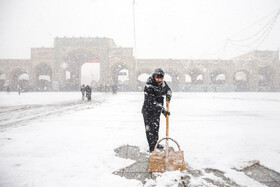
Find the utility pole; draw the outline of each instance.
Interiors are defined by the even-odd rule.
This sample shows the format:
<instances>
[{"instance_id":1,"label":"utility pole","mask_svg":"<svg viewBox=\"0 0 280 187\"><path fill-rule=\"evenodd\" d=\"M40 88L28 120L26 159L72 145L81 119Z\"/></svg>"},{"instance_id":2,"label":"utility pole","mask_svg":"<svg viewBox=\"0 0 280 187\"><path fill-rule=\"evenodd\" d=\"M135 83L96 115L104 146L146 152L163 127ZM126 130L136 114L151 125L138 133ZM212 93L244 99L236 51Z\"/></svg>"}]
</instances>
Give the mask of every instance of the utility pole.
<instances>
[{"instance_id":1,"label":"utility pole","mask_svg":"<svg viewBox=\"0 0 280 187\"><path fill-rule=\"evenodd\" d=\"M135 0L132 0L133 2L132 6L133 4L133 32L134 42L134 46L135 60L135 71L137 68L137 57L136 42L136 34L135 19Z\"/></svg>"}]
</instances>

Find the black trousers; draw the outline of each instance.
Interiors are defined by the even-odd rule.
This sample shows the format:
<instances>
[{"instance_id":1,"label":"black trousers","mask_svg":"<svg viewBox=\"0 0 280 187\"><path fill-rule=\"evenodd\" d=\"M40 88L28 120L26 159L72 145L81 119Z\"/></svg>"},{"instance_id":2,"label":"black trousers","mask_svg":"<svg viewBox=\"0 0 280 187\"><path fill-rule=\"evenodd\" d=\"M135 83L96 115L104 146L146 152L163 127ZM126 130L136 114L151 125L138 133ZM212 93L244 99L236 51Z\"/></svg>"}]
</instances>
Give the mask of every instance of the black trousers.
<instances>
[{"instance_id":1,"label":"black trousers","mask_svg":"<svg viewBox=\"0 0 280 187\"><path fill-rule=\"evenodd\" d=\"M147 113L143 112L144 123L145 125L146 135L149 146L150 153L152 151L154 151L155 146L158 140L158 136L160 121L160 112L154 113Z\"/></svg>"},{"instance_id":2,"label":"black trousers","mask_svg":"<svg viewBox=\"0 0 280 187\"><path fill-rule=\"evenodd\" d=\"M89 102L91 99L91 93L87 93L86 96Z\"/></svg>"},{"instance_id":3,"label":"black trousers","mask_svg":"<svg viewBox=\"0 0 280 187\"><path fill-rule=\"evenodd\" d=\"M82 100L84 100L85 92L82 92Z\"/></svg>"}]
</instances>

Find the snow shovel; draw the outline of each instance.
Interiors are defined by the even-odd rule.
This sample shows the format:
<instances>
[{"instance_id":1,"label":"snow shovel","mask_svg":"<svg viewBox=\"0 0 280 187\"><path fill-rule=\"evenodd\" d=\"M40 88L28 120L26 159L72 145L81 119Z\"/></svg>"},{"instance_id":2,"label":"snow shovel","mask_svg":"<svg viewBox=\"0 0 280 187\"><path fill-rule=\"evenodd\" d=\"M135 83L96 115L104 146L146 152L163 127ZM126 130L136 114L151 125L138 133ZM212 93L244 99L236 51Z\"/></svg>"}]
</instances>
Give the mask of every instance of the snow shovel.
<instances>
[{"instance_id":1,"label":"snow shovel","mask_svg":"<svg viewBox=\"0 0 280 187\"><path fill-rule=\"evenodd\" d=\"M184 153L180 148L179 144L173 139L169 137L169 115L166 115L166 137L163 138L159 140L155 146L155 148L151 155L150 160L149 171L150 173L155 172L161 172L178 170L182 171L186 170L186 167L184 159ZM165 148L165 152L160 152L156 149L159 144L162 140L166 140ZM168 140L174 141L178 148L178 151L171 151L169 148ZM168 110L169 112L169 101L166 101L167 112Z\"/></svg>"}]
</instances>

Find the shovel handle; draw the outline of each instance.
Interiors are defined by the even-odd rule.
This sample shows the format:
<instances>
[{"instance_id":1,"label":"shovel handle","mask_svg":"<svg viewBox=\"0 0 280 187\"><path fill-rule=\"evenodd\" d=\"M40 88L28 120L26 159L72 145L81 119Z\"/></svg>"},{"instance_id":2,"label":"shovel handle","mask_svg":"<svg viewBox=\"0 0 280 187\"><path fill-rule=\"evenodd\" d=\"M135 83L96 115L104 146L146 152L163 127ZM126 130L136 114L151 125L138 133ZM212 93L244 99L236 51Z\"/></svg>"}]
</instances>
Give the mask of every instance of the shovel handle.
<instances>
[{"instance_id":1,"label":"shovel handle","mask_svg":"<svg viewBox=\"0 0 280 187\"><path fill-rule=\"evenodd\" d=\"M157 147L161 141L165 139L168 140L168 139L171 140L176 143L177 146L179 151L181 151L180 147L178 143L178 142L173 139L169 137L165 137L161 139L160 139L155 146L156 149ZM166 151L167 151L167 150L166 149Z\"/></svg>"},{"instance_id":2,"label":"shovel handle","mask_svg":"<svg viewBox=\"0 0 280 187\"><path fill-rule=\"evenodd\" d=\"M167 113L166 118L166 137L170 136L169 135L169 116ZM170 101L166 100L166 104L167 112L169 112L169 102Z\"/></svg>"},{"instance_id":3,"label":"shovel handle","mask_svg":"<svg viewBox=\"0 0 280 187\"><path fill-rule=\"evenodd\" d=\"M169 137L169 114L168 116L169 108L169 102L170 101L166 100L167 115L166 116L166 137ZM168 138L166 138L166 144L164 145L166 145L165 149L168 150L169 150L169 147ZM166 151L166 156L168 159L168 151Z\"/></svg>"}]
</instances>

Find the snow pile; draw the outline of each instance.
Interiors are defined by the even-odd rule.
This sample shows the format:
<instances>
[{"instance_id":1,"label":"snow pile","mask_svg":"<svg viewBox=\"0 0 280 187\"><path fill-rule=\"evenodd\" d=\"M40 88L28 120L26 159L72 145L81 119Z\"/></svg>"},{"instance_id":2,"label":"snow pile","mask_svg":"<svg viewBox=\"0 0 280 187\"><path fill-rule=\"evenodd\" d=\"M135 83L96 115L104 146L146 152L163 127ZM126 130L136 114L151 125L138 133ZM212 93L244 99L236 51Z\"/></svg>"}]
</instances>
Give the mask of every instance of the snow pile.
<instances>
[{"instance_id":1,"label":"snow pile","mask_svg":"<svg viewBox=\"0 0 280 187\"><path fill-rule=\"evenodd\" d=\"M177 185L181 182L181 178L182 178L184 174L182 172L178 171L172 171L168 172L155 174L157 177L155 181L151 179L146 181L145 187L154 186L179 186Z\"/></svg>"},{"instance_id":2,"label":"snow pile","mask_svg":"<svg viewBox=\"0 0 280 187\"><path fill-rule=\"evenodd\" d=\"M241 171L256 164L260 164L261 163L257 160L250 160L249 161L245 161L238 163L240 164L236 166L232 169L238 170L236 171Z\"/></svg>"}]
</instances>

